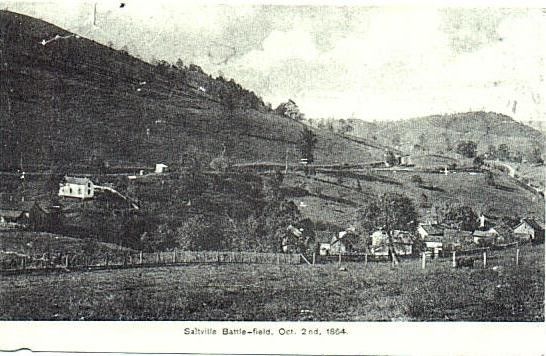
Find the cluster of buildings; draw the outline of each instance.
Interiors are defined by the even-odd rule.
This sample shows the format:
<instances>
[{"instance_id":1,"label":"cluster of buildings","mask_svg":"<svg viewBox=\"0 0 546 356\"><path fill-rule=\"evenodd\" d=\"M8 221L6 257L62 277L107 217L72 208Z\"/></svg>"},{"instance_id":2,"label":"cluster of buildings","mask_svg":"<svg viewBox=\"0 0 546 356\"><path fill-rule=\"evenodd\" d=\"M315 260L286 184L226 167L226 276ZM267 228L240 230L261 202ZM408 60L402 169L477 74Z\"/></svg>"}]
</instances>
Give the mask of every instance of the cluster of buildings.
<instances>
[{"instance_id":1,"label":"cluster of buildings","mask_svg":"<svg viewBox=\"0 0 546 356\"><path fill-rule=\"evenodd\" d=\"M467 231L436 223L419 224L415 235L406 231L396 230L392 232L392 247L398 256L408 256L423 250L435 256L440 255L445 252L457 251L475 247L483 247L516 242L544 242L544 226L532 218L524 218L515 226L511 228L503 226L492 227L484 223L483 215L480 219L480 227L473 231ZM350 228L335 234L321 232L317 233L318 250L320 255L326 255L349 254L355 252L365 252L377 256L388 256L391 243L386 231L379 229L371 234L366 243L359 245L358 241L362 241L353 228Z\"/></svg>"}]
</instances>

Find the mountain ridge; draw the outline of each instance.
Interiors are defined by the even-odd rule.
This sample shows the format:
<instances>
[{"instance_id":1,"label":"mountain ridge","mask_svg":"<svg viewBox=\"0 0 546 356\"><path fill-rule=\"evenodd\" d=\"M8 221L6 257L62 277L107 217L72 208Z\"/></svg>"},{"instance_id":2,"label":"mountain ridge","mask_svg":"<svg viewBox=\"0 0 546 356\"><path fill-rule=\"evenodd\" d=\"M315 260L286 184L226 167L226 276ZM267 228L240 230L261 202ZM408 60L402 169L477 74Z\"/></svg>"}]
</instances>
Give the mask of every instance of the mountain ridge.
<instances>
[{"instance_id":1,"label":"mountain ridge","mask_svg":"<svg viewBox=\"0 0 546 356\"><path fill-rule=\"evenodd\" d=\"M7 11L0 11L2 41L1 45L3 66L0 80L1 132L3 139L1 165L5 168L19 167L21 161L46 165L61 162L68 165L91 166L105 162L117 165L151 165L155 162L177 164L186 153L198 151L206 161L225 153L235 162L271 161L297 163L300 157L297 147L304 124L276 114L255 94L231 80L211 77L194 64L182 67L159 61L155 66L131 56L127 52L115 50L66 31L41 20ZM315 161L321 163L358 162L381 159L383 152L348 140L331 133L315 130L318 138Z\"/></svg>"}]
</instances>

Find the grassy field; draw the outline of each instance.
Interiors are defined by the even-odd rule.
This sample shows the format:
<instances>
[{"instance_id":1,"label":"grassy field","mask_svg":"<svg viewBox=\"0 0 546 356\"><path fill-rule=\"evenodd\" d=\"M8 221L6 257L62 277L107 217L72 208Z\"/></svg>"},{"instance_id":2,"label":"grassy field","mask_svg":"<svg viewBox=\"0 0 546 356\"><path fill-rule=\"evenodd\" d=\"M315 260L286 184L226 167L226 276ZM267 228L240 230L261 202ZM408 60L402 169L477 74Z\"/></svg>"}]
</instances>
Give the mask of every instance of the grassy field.
<instances>
[{"instance_id":1,"label":"grassy field","mask_svg":"<svg viewBox=\"0 0 546 356\"><path fill-rule=\"evenodd\" d=\"M292 175L285 177L285 185L297 188L286 191L289 198L299 205L303 215L315 221L324 221L340 225L355 224L357 210L376 196L388 192L395 192L409 196L417 206L424 202L436 206L442 206L448 203L454 205L458 204L471 206L477 213L482 212L495 216L533 216L542 222L544 215L544 202L543 198L523 188L512 179L502 174L495 174L495 186L487 185L484 173L462 172L450 172L447 176L443 174L397 170L373 171L342 171L322 172L314 176ZM415 184L411 180L414 175L421 177L423 184Z\"/></svg>"},{"instance_id":2,"label":"grassy field","mask_svg":"<svg viewBox=\"0 0 546 356\"><path fill-rule=\"evenodd\" d=\"M0 281L0 319L7 320L249 320L384 321L440 321L455 320L478 321L544 321L544 246L528 246L522 247L520 267L514 267L515 250L493 251L489 257L489 265L484 269L477 260L474 268L452 269L449 259L430 261L425 271L421 270L419 260L404 260L399 267L392 267L387 263L345 263L346 270L340 270L336 264L285 266L253 265L193 265L189 266L33 275L5 276Z\"/></svg>"}]
</instances>

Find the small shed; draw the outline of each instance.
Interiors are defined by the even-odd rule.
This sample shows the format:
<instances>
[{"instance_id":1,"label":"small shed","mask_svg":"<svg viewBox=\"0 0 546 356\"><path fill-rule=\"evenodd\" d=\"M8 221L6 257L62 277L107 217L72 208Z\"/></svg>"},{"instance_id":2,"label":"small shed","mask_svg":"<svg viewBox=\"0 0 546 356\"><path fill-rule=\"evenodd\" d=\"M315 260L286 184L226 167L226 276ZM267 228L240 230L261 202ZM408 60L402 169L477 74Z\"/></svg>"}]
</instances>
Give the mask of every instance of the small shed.
<instances>
[{"instance_id":1,"label":"small shed","mask_svg":"<svg viewBox=\"0 0 546 356\"><path fill-rule=\"evenodd\" d=\"M155 173L165 173L167 171L168 167L168 166L162 163L157 163L155 166Z\"/></svg>"}]
</instances>

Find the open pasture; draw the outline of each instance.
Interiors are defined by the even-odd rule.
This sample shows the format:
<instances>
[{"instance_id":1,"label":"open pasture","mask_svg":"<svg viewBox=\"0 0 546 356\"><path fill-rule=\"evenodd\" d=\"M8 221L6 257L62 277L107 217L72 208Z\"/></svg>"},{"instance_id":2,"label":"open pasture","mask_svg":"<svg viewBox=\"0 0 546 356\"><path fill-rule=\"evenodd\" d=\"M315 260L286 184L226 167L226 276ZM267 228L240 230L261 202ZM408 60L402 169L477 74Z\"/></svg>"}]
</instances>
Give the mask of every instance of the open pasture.
<instances>
[{"instance_id":1,"label":"open pasture","mask_svg":"<svg viewBox=\"0 0 546 356\"><path fill-rule=\"evenodd\" d=\"M515 249L491 252L486 269L477 256L474 268L452 268L450 258L428 261L426 270L422 270L420 259L403 260L399 266L393 267L388 263L342 263L346 270L340 270L337 264L281 266L242 264L200 264L176 267L162 267L101 271L3 276L0 280L0 319L7 320L196 320L265 321L283 320L346 321L544 321L544 247L527 245L522 247L520 265L515 267Z\"/></svg>"}]
</instances>

